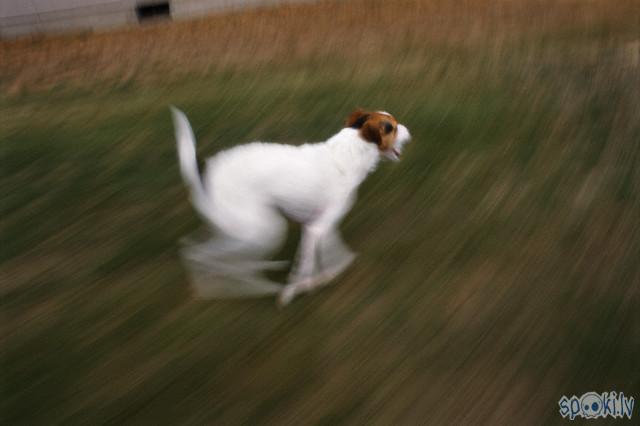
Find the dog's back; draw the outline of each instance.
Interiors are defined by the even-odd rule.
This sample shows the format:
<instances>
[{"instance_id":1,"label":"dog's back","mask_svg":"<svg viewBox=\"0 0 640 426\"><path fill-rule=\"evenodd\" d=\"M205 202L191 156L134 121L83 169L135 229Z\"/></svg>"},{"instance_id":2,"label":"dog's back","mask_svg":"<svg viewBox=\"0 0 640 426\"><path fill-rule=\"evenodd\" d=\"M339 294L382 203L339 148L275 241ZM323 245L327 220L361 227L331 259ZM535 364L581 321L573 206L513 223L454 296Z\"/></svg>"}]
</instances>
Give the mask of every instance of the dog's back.
<instances>
[{"instance_id":1,"label":"dog's back","mask_svg":"<svg viewBox=\"0 0 640 426\"><path fill-rule=\"evenodd\" d=\"M218 208L227 207L231 209L238 207L261 206L279 209L296 221L306 222L329 201L330 193L327 183L334 172L324 144L307 144L300 146L256 142L236 147L222 152L207 160L204 177L205 187L213 204Z\"/></svg>"}]
</instances>

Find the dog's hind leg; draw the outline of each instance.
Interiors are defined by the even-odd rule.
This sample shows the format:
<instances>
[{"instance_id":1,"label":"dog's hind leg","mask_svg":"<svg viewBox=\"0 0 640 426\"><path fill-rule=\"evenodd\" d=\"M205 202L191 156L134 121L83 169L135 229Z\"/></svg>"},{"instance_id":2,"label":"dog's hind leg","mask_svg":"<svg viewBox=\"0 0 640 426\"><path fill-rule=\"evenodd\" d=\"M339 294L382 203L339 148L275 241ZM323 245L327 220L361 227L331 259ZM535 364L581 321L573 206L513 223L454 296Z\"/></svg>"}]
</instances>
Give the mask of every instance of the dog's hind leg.
<instances>
[{"instance_id":1,"label":"dog's hind leg","mask_svg":"<svg viewBox=\"0 0 640 426\"><path fill-rule=\"evenodd\" d=\"M234 219L233 237L229 237L230 232L220 232L220 236L214 239L189 245L182 250L183 256L192 272L192 279L197 286L198 294L208 297L215 297L219 298L274 294L282 288L282 284L276 284L263 276L262 271L283 268L288 263L265 260L282 242L286 228L286 221L274 211L264 209L257 214L258 210L253 208L250 215L237 214Z\"/></svg>"},{"instance_id":2,"label":"dog's hind leg","mask_svg":"<svg viewBox=\"0 0 640 426\"><path fill-rule=\"evenodd\" d=\"M194 264L189 262L185 262L186 269L189 273L191 283L195 292L198 297L206 299L220 299L235 298L268 296L278 294L283 285L266 280L256 275L243 275L222 271L218 268L210 265Z\"/></svg>"},{"instance_id":3,"label":"dog's hind leg","mask_svg":"<svg viewBox=\"0 0 640 426\"><path fill-rule=\"evenodd\" d=\"M282 261L261 260L261 256L248 247L254 247L240 241L234 241L225 238L217 237L204 241L198 241L186 238L181 241L183 247L181 251L184 257L196 262L220 265L223 266L231 272L241 270L249 270L253 271L266 270L280 270L286 268L290 262Z\"/></svg>"}]
</instances>

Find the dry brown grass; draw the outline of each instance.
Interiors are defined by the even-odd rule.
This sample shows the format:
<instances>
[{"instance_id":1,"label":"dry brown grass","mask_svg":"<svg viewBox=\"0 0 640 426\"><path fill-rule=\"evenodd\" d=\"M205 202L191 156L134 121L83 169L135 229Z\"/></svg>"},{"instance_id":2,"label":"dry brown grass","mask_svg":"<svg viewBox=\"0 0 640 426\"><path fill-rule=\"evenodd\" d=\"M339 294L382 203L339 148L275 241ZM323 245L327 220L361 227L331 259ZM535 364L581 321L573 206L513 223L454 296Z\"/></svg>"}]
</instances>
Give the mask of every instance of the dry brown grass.
<instances>
[{"instance_id":1,"label":"dry brown grass","mask_svg":"<svg viewBox=\"0 0 640 426\"><path fill-rule=\"evenodd\" d=\"M640 21L629 17L640 15L640 9L636 0L617 1L615 8L606 0L517 1L503 0L492 2L477 0L454 2L442 0L414 0L382 1L355 0L346 2L324 1L314 4L293 5L222 15L216 15L193 22L160 23L156 25L97 34L55 37L33 37L0 43L0 89L5 93L11 94L65 85L85 87L100 82L161 82L191 74L205 74L212 70L253 68L266 64L288 64L300 60L320 61L326 58L355 60L363 66L375 66L380 60L395 57L402 59L407 50L428 52L429 49L492 44L495 56L500 56L503 43L511 45L525 38L576 38L613 28L622 34ZM629 50L630 60L637 60L635 49L639 46L631 45Z\"/></svg>"}]
</instances>

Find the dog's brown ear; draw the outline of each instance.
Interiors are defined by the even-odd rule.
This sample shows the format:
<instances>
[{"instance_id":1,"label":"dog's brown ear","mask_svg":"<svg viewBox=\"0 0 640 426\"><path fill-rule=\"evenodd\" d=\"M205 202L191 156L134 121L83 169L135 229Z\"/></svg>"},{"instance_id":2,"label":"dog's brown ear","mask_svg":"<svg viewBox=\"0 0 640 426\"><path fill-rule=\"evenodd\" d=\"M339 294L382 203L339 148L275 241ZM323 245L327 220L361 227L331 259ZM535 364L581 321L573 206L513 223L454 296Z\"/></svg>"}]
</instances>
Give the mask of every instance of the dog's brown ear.
<instances>
[{"instance_id":1,"label":"dog's brown ear","mask_svg":"<svg viewBox=\"0 0 640 426\"><path fill-rule=\"evenodd\" d=\"M360 130L362 138L379 146L382 142L382 138L381 131L380 127L374 123L369 121L364 123Z\"/></svg>"},{"instance_id":2,"label":"dog's brown ear","mask_svg":"<svg viewBox=\"0 0 640 426\"><path fill-rule=\"evenodd\" d=\"M360 108L358 108L350 114L346 121L346 127L358 129L362 128L362 127L370 115L369 113Z\"/></svg>"}]
</instances>

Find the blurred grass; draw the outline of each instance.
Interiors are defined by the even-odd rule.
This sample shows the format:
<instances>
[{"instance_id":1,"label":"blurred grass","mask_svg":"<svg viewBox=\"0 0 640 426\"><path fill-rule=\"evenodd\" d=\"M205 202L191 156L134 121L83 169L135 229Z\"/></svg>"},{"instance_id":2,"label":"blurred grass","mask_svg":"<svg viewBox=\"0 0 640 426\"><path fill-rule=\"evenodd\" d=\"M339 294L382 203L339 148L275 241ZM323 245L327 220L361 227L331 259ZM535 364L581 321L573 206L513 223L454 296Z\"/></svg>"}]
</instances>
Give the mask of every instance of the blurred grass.
<instances>
[{"instance_id":1,"label":"blurred grass","mask_svg":"<svg viewBox=\"0 0 640 426\"><path fill-rule=\"evenodd\" d=\"M562 395L615 390L638 397L640 245L640 16L638 2L572 1L468 2L418 1L334 2L269 9L102 34L20 40L0 43L0 127L2 239L2 417L7 424L337 423L554 423L560 421L557 402ZM256 139L298 142L325 139L339 128L344 117L356 106L389 110L411 129L414 140L399 165L384 164L362 186L359 200L342 227L348 242L360 255L353 267L333 286L277 312L271 300L204 302L193 300L177 255L177 240L200 225L190 207L177 170L168 103L184 108L192 121L203 158L227 146ZM295 240L283 252L291 254Z\"/></svg>"}]
</instances>

